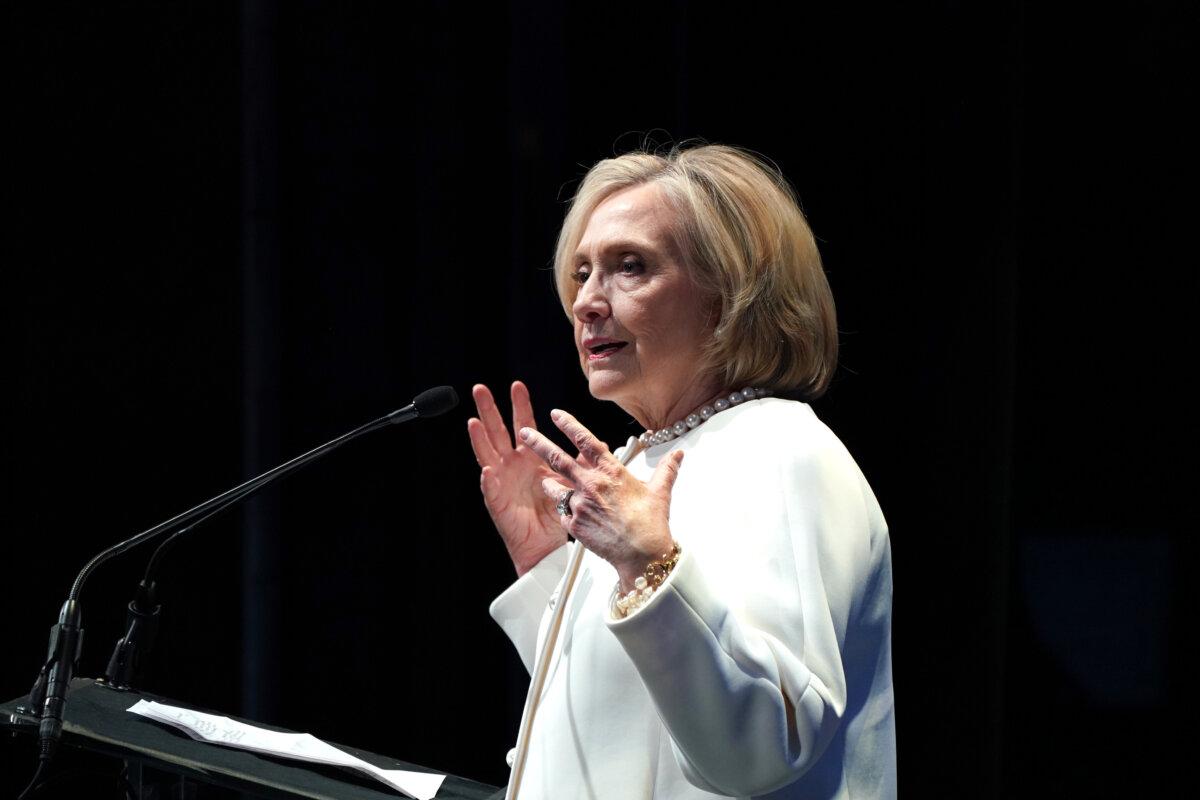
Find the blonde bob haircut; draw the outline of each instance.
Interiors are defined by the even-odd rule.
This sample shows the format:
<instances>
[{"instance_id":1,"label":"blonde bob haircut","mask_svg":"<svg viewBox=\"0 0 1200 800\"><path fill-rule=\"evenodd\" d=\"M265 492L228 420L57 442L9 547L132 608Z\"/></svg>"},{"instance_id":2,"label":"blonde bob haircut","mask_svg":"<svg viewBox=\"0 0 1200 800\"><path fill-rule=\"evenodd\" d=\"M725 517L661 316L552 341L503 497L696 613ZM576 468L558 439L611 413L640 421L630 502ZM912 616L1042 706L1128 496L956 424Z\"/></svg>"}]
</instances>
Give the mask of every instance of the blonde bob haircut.
<instances>
[{"instance_id":1,"label":"blonde bob haircut","mask_svg":"<svg viewBox=\"0 0 1200 800\"><path fill-rule=\"evenodd\" d=\"M720 145L676 146L664 154L636 151L598 162L588 171L571 203L558 238L554 266L555 286L569 319L579 286L574 279L574 255L592 213L607 198L624 189L653 182L678 216L677 240L693 282L713 300L717 323L705 348L705 368L731 389L753 386L812 399L824 393L836 366L838 344L834 303L813 235L790 187L776 167L741 149Z\"/></svg>"}]
</instances>

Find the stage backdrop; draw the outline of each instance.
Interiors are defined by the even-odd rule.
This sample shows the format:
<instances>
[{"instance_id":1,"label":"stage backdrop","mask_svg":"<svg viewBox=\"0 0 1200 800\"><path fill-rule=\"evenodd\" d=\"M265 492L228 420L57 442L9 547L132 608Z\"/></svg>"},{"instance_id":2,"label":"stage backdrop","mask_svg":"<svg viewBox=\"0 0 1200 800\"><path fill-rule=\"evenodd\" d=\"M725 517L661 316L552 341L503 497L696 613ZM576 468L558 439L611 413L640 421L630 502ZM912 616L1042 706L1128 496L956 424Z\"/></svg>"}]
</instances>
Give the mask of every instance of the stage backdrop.
<instances>
[{"instance_id":1,"label":"stage backdrop","mask_svg":"<svg viewBox=\"0 0 1200 800\"><path fill-rule=\"evenodd\" d=\"M1183 525L1183 463L1172 381L1188 316L1176 308L1196 292L1182 164L1190 148L1184 113L1196 100L1184 63L1192 6L1157 0L1087 18L1020 2L839 4L279 3L7 4L4 268L8 374L3 400L4 609L0 682L5 698L27 692L74 574L93 553L440 385L529 383L542 426L551 407L567 408L613 444L636 431L630 418L588 397L547 269L566 201L589 163L639 145L696 137L752 148L774 159L795 186L817 234L840 309L842 368L817 411L849 445L876 491L890 523L895 566L895 670L901 787L912 797L1132 796L1162 791L1181 745L1171 735L1187 567L1196 550ZM149 690L499 784L516 731L527 676L485 609L514 576L480 501L462 408L438 419L383 432L349 446L178 544L160 573L165 624L139 684ZM98 571L84 593L84 675L101 673L148 554L143 548ZM0 744L0 794L18 791L35 764L30 748ZM65 796L108 781L87 772L59 782Z\"/></svg>"}]
</instances>

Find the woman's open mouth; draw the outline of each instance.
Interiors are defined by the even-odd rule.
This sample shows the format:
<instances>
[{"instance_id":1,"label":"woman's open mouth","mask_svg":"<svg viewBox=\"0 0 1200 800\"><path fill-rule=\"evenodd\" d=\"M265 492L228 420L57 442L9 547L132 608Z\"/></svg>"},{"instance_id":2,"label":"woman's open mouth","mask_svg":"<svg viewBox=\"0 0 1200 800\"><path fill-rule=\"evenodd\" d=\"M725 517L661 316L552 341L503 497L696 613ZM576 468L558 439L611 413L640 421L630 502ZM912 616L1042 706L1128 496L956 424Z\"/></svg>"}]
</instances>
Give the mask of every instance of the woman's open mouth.
<instances>
[{"instance_id":1,"label":"woman's open mouth","mask_svg":"<svg viewBox=\"0 0 1200 800\"><path fill-rule=\"evenodd\" d=\"M624 348L629 343L618 341L604 341L587 346L588 356L589 361L601 360L610 357Z\"/></svg>"}]
</instances>

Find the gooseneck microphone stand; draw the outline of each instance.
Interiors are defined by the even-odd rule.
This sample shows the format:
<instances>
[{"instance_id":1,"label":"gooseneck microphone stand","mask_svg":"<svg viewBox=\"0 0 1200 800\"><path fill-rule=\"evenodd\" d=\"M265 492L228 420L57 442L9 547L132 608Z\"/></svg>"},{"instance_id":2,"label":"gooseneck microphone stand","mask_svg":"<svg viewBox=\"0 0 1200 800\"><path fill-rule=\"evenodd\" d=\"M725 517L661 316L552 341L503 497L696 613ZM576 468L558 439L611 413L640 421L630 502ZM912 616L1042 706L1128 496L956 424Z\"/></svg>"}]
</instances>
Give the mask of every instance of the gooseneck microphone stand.
<instances>
[{"instance_id":1,"label":"gooseneck microphone stand","mask_svg":"<svg viewBox=\"0 0 1200 800\"><path fill-rule=\"evenodd\" d=\"M116 644L103 676L97 683L119 691L127 691L132 688L133 679L141 659L152 648L161 616L161 604L157 602L157 588L156 577L158 566L172 547L182 536L248 497L267 484L264 484L232 497L203 516L172 533L156 548L149 561L144 575L138 586L134 599L128 604L126 621L123 634Z\"/></svg>"},{"instance_id":2,"label":"gooseneck microphone stand","mask_svg":"<svg viewBox=\"0 0 1200 800\"><path fill-rule=\"evenodd\" d=\"M167 531L176 531L155 553L138 593L138 598L130 604L130 623L109 664L108 683L125 686L132 673L138 647L146 644L147 632L152 633L159 607L153 605L153 572L166 548L175 540L215 514L244 499L276 480L325 455L352 440L379 429L416 418L438 416L457 405L458 399L453 387L441 386L421 393L407 406L355 429L103 551L91 559L78 574L51 632L47 656L30 693L28 712L40 716L38 763L34 777L18 800L25 800L35 790L54 756L60 739L68 685L75 673L82 647L82 634L79 598L87 578L103 563Z\"/></svg>"}]
</instances>

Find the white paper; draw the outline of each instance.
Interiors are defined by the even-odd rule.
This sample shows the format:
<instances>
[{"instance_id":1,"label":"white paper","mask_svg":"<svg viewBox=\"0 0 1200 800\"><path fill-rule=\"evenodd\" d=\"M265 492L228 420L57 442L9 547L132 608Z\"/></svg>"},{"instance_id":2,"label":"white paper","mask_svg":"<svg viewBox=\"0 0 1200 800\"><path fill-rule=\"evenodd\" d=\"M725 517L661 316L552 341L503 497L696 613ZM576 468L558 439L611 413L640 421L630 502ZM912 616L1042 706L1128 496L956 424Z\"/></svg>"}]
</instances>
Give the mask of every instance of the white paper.
<instances>
[{"instance_id":1,"label":"white paper","mask_svg":"<svg viewBox=\"0 0 1200 800\"><path fill-rule=\"evenodd\" d=\"M366 773L415 800L433 800L446 776L400 770L382 769L338 749L306 733L281 733L242 723L232 719L150 701L140 700L127 711L181 729L194 739L265 754L317 763L353 768Z\"/></svg>"}]
</instances>

